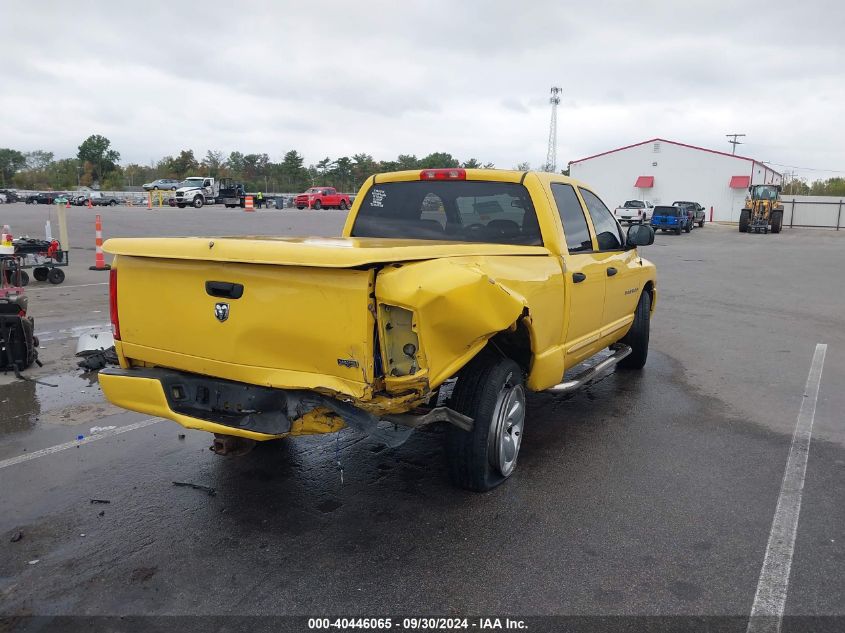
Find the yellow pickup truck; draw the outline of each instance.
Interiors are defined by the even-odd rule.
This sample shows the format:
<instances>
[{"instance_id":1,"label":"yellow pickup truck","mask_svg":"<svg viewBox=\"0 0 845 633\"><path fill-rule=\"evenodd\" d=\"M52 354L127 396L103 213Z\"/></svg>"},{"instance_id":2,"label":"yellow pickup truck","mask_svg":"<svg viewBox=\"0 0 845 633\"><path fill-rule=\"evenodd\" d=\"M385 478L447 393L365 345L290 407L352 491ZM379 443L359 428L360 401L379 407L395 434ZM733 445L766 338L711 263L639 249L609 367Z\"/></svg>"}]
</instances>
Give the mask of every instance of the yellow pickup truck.
<instances>
[{"instance_id":1,"label":"yellow pickup truck","mask_svg":"<svg viewBox=\"0 0 845 633\"><path fill-rule=\"evenodd\" d=\"M214 452L243 454L256 442L297 435L335 432L348 426L365 433L399 431L444 421L450 477L456 485L479 492L495 487L514 472L526 419L526 391L572 391L613 365L637 370L647 362L650 317L656 302L656 267L639 255L637 247L653 243L655 233L648 225L632 225L625 235L609 210L587 185L557 174L456 168L376 174L367 180L355 200L340 238L237 237L110 239L103 248L114 255L110 280L111 317L120 367L101 371L99 381L108 400L121 407L173 420L186 427L214 433ZM565 381L564 373L598 354L598 362Z\"/></svg>"}]
</instances>

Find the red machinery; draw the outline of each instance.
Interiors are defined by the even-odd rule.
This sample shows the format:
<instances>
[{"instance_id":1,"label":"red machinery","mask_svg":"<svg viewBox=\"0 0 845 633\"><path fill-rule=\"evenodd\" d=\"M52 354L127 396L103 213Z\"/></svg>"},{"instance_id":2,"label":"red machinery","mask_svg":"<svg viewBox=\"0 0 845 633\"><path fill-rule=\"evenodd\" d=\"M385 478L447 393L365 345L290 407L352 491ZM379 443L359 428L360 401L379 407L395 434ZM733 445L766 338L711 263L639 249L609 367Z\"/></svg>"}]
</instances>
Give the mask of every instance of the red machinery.
<instances>
[{"instance_id":1,"label":"red machinery","mask_svg":"<svg viewBox=\"0 0 845 633\"><path fill-rule=\"evenodd\" d=\"M34 320L27 315L28 300L24 293L22 281L22 257L15 255L0 255L0 370L13 370L16 376L20 376L19 372L29 367L33 362L40 364L38 360L38 340L34 333Z\"/></svg>"}]
</instances>

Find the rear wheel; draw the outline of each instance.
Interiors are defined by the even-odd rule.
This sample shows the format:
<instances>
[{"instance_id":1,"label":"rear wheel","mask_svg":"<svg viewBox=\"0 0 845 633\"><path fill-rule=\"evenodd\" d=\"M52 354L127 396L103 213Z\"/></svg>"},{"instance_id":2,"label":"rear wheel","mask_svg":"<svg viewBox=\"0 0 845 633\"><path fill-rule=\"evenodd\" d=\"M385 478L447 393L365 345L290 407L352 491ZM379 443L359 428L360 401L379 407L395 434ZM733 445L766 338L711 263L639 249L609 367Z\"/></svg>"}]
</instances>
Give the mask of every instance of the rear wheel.
<instances>
[{"instance_id":1,"label":"rear wheel","mask_svg":"<svg viewBox=\"0 0 845 633\"><path fill-rule=\"evenodd\" d=\"M450 401L452 408L474 419L473 428L468 432L449 425L446 435L446 449L450 478L455 485L473 491L487 491L497 486L513 473L521 444L526 412L526 398L521 368L512 360L482 352L462 370Z\"/></svg>"},{"instance_id":2,"label":"rear wheel","mask_svg":"<svg viewBox=\"0 0 845 633\"><path fill-rule=\"evenodd\" d=\"M780 233L782 228L783 215L783 211L773 211L771 219L771 233Z\"/></svg>"},{"instance_id":3,"label":"rear wheel","mask_svg":"<svg viewBox=\"0 0 845 633\"><path fill-rule=\"evenodd\" d=\"M177 203L177 207L180 208L185 208L186 204L184 203Z\"/></svg>"},{"instance_id":4,"label":"rear wheel","mask_svg":"<svg viewBox=\"0 0 845 633\"><path fill-rule=\"evenodd\" d=\"M33 277L38 281L46 281L49 273L49 269L45 267L38 267L33 270Z\"/></svg>"},{"instance_id":5,"label":"rear wheel","mask_svg":"<svg viewBox=\"0 0 845 633\"><path fill-rule=\"evenodd\" d=\"M57 285L62 283L65 279L65 274L61 269L57 268L51 268L48 274L48 281L52 284Z\"/></svg>"},{"instance_id":6,"label":"rear wheel","mask_svg":"<svg viewBox=\"0 0 845 633\"><path fill-rule=\"evenodd\" d=\"M296 205L296 208L299 210L304 210L305 208L305 206L303 205Z\"/></svg>"},{"instance_id":7,"label":"rear wheel","mask_svg":"<svg viewBox=\"0 0 845 633\"><path fill-rule=\"evenodd\" d=\"M701 219L698 223L699 228L703 228L704 226L705 220L703 219Z\"/></svg>"},{"instance_id":8,"label":"rear wheel","mask_svg":"<svg viewBox=\"0 0 845 633\"><path fill-rule=\"evenodd\" d=\"M343 200L340 201L339 208L341 210L347 210L348 207L347 206L346 202Z\"/></svg>"},{"instance_id":9,"label":"rear wheel","mask_svg":"<svg viewBox=\"0 0 845 633\"><path fill-rule=\"evenodd\" d=\"M742 209L739 218L739 232L744 233L748 232L749 225L750 221L750 209Z\"/></svg>"},{"instance_id":10,"label":"rear wheel","mask_svg":"<svg viewBox=\"0 0 845 633\"><path fill-rule=\"evenodd\" d=\"M30 279L28 273L25 271L21 270L20 273L20 282L22 287L28 286Z\"/></svg>"},{"instance_id":11,"label":"rear wheel","mask_svg":"<svg viewBox=\"0 0 845 633\"><path fill-rule=\"evenodd\" d=\"M633 352L619 362L619 367L627 369L641 369L647 361L650 331L651 294L647 291L642 294L636 309L634 321L628 333L620 342L631 347Z\"/></svg>"},{"instance_id":12,"label":"rear wheel","mask_svg":"<svg viewBox=\"0 0 845 633\"><path fill-rule=\"evenodd\" d=\"M692 229L692 221L690 220L688 220L684 228L684 231L688 233L690 233Z\"/></svg>"}]
</instances>

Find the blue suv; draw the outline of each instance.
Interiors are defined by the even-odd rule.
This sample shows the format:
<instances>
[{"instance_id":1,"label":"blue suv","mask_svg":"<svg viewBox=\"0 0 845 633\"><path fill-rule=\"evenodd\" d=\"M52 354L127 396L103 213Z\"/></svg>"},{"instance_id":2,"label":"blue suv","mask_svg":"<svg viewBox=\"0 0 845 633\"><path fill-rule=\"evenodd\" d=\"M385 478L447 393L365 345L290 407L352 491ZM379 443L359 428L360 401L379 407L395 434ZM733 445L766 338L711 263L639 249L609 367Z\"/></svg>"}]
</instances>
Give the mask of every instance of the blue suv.
<instances>
[{"instance_id":1,"label":"blue suv","mask_svg":"<svg viewBox=\"0 0 845 633\"><path fill-rule=\"evenodd\" d=\"M670 231L674 231L676 235L680 235L682 231L689 233L692 227L692 219L685 209L675 206L655 206L651 222L652 227L656 230L660 229L664 232Z\"/></svg>"}]
</instances>

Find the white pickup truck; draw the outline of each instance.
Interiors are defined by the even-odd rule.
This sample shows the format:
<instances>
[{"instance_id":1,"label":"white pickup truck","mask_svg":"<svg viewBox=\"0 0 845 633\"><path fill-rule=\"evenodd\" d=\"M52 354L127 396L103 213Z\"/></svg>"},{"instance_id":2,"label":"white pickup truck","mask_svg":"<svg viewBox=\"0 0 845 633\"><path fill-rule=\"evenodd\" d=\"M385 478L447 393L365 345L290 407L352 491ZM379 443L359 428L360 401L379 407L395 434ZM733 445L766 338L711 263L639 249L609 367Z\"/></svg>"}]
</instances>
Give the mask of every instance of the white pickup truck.
<instances>
[{"instance_id":1,"label":"white pickup truck","mask_svg":"<svg viewBox=\"0 0 845 633\"><path fill-rule=\"evenodd\" d=\"M651 202L638 200L630 200L625 202L622 206L617 207L613 212L616 219L621 223L634 224L634 223L643 224L649 223L653 214L653 206Z\"/></svg>"}]
</instances>

